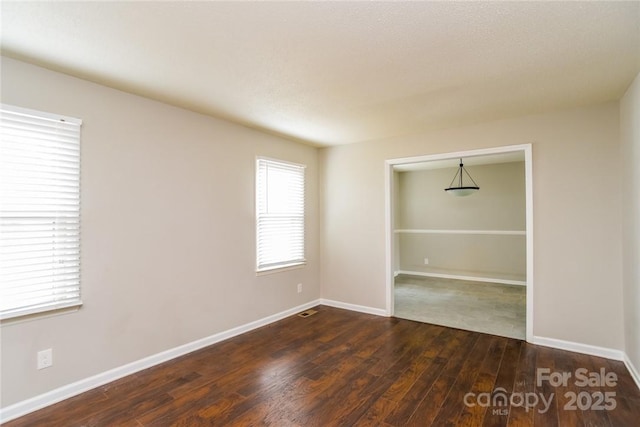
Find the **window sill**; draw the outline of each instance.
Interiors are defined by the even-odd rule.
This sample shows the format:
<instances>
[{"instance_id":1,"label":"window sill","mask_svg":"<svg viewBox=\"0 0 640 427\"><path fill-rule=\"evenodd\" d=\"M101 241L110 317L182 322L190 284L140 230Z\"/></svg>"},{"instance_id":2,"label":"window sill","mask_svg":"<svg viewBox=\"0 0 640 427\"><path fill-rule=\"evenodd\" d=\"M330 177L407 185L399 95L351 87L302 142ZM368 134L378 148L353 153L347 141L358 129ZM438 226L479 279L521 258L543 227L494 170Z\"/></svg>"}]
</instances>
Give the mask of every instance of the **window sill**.
<instances>
[{"instance_id":1,"label":"window sill","mask_svg":"<svg viewBox=\"0 0 640 427\"><path fill-rule=\"evenodd\" d=\"M3 326L8 326L29 321L52 317L78 311L82 305L82 301L75 301L63 305L59 304L53 306L43 307L36 309L16 311L15 312L3 314L0 320L0 324Z\"/></svg>"},{"instance_id":2,"label":"window sill","mask_svg":"<svg viewBox=\"0 0 640 427\"><path fill-rule=\"evenodd\" d=\"M306 266L306 262L298 263L287 265L271 268L259 270L256 271L256 276L261 276L266 275L283 272L302 268Z\"/></svg>"}]
</instances>

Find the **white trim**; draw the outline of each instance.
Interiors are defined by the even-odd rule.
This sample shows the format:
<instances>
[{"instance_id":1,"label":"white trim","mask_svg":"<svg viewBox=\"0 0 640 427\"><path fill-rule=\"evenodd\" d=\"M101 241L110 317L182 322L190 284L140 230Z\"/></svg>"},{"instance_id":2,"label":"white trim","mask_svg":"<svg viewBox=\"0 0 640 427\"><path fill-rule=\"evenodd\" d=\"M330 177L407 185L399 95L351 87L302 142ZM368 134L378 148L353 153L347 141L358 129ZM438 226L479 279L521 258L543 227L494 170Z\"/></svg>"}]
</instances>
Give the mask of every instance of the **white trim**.
<instances>
[{"instance_id":1,"label":"white trim","mask_svg":"<svg viewBox=\"0 0 640 427\"><path fill-rule=\"evenodd\" d=\"M380 316L388 317L387 312L383 309L359 305L348 303L332 300L324 299L320 299L318 304L322 305L358 312Z\"/></svg>"},{"instance_id":2,"label":"white trim","mask_svg":"<svg viewBox=\"0 0 640 427\"><path fill-rule=\"evenodd\" d=\"M500 284L511 285L526 286L526 281L511 280L494 278L484 277L469 276L459 275L445 274L424 272L420 272L403 270L399 270L398 274L414 275L419 276L440 278L462 280L479 282L488 283L496 283Z\"/></svg>"},{"instance_id":3,"label":"white trim","mask_svg":"<svg viewBox=\"0 0 640 427\"><path fill-rule=\"evenodd\" d=\"M400 234L398 233L409 234L454 234L477 235L519 235L526 236L526 231L514 230L448 230L426 229L396 229L393 233Z\"/></svg>"},{"instance_id":4,"label":"white trim","mask_svg":"<svg viewBox=\"0 0 640 427\"><path fill-rule=\"evenodd\" d=\"M51 302L34 307L14 309L0 314L0 321L2 321L2 325L11 320L14 319L24 318L26 316L31 316L41 314L45 315L51 312L60 311L75 311L79 310L83 303L79 300L60 302Z\"/></svg>"},{"instance_id":5,"label":"white trim","mask_svg":"<svg viewBox=\"0 0 640 427\"><path fill-rule=\"evenodd\" d=\"M534 270L533 212L532 143L513 145L489 148L411 157L391 159L385 160L385 218L386 248L385 252L386 258L386 311L389 316L393 315L394 307L394 248L393 229L394 225L393 210L393 166L398 165L476 156L505 153L523 150L525 159L526 226L526 244L527 248L526 261L527 278L526 317L526 342L533 342L534 302L533 288L534 284L533 268Z\"/></svg>"},{"instance_id":6,"label":"white trim","mask_svg":"<svg viewBox=\"0 0 640 427\"><path fill-rule=\"evenodd\" d=\"M525 211L526 221L526 272L527 276L526 281L527 285L526 294L526 338L527 342L531 342L534 337L533 332L534 310L534 225L533 214L534 210L533 205L533 177L532 148L531 144L520 146L524 148L525 160L525 189L526 207Z\"/></svg>"},{"instance_id":7,"label":"white trim","mask_svg":"<svg viewBox=\"0 0 640 427\"><path fill-rule=\"evenodd\" d=\"M386 301L385 314L393 317L395 304L393 287L395 274L395 240L393 232L395 221L394 217L393 200L394 176L392 164L387 161L385 163L385 252L386 288L385 303Z\"/></svg>"},{"instance_id":8,"label":"white trim","mask_svg":"<svg viewBox=\"0 0 640 427\"><path fill-rule=\"evenodd\" d=\"M281 163L289 165L295 167L300 167L306 170L307 166L306 164L298 163L286 160L282 160L282 159L265 156L256 156L256 161L259 160L265 160L267 161Z\"/></svg>"},{"instance_id":9,"label":"white trim","mask_svg":"<svg viewBox=\"0 0 640 427\"><path fill-rule=\"evenodd\" d=\"M625 365L630 375L639 389L640 389L640 374L627 355L624 351L597 346L545 337L534 336L533 344L562 350L569 351L615 360L622 361Z\"/></svg>"},{"instance_id":10,"label":"white trim","mask_svg":"<svg viewBox=\"0 0 640 427\"><path fill-rule=\"evenodd\" d=\"M320 300L316 299L301 305L228 330L161 352L130 363L66 385L34 397L0 409L0 421L4 423L32 412L108 383L148 368L211 345L275 322L320 304Z\"/></svg>"},{"instance_id":11,"label":"white trim","mask_svg":"<svg viewBox=\"0 0 640 427\"><path fill-rule=\"evenodd\" d=\"M562 340L559 339L534 336L533 344L569 351L601 357L620 361L624 361L624 351L613 349L586 344Z\"/></svg>"},{"instance_id":12,"label":"white trim","mask_svg":"<svg viewBox=\"0 0 640 427\"><path fill-rule=\"evenodd\" d=\"M30 117L38 117L54 121L63 121L80 126L82 125L82 120L78 118L56 114L28 108L20 107L8 104L0 103L0 109L23 115Z\"/></svg>"},{"instance_id":13,"label":"white trim","mask_svg":"<svg viewBox=\"0 0 640 427\"><path fill-rule=\"evenodd\" d=\"M481 149L467 150L463 151L434 154L410 157L402 158L398 158L386 160L386 163L390 165L396 165L418 163L439 160L443 160L454 159L462 157L478 156L505 153L524 150L526 155L526 150L531 148L531 144L519 144Z\"/></svg>"},{"instance_id":14,"label":"white trim","mask_svg":"<svg viewBox=\"0 0 640 427\"><path fill-rule=\"evenodd\" d=\"M306 260L299 262L286 265L262 269L256 271L256 276L262 276L277 273L298 269L303 268L307 266Z\"/></svg>"},{"instance_id":15,"label":"white trim","mask_svg":"<svg viewBox=\"0 0 640 427\"><path fill-rule=\"evenodd\" d=\"M629 372L634 381L639 389L640 389L640 374L636 368L631 361L626 353L623 353L623 361Z\"/></svg>"},{"instance_id":16,"label":"white trim","mask_svg":"<svg viewBox=\"0 0 640 427\"><path fill-rule=\"evenodd\" d=\"M1 328L32 321L76 312L80 310L82 306L82 301L78 301L53 308L47 308L46 310L38 311L31 313L25 313L14 317L0 318L0 326Z\"/></svg>"}]
</instances>

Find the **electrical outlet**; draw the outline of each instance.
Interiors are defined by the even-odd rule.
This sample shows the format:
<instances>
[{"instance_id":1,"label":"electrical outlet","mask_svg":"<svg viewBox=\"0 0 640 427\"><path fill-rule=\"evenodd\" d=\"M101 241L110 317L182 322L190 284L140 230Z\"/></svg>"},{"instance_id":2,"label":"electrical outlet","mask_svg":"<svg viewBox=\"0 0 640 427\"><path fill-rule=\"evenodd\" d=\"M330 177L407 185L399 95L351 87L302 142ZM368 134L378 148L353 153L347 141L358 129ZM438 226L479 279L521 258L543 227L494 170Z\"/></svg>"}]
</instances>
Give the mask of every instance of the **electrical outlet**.
<instances>
[{"instance_id":1,"label":"electrical outlet","mask_svg":"<svg viewBox=\"0 0 640 427\"><path fill-rule=\"evenodd\" d=\"M428 258L424 258L424 265L428 265L429 264L429 260Z\"/></svg>"},{"instance_id":2,"label":"electrical outlet","mask_svg":"<svg viewBox=\"0 0 640 427\"><path fill-rule=\"evenodd\" d=\"M299 283L297 286L297 292L300 293L302 292L302 283Z\"/></svg>"},{"instance_id":3,"label":"electrical outlet","mask_svg":"<svg viewBox=\"0 0 640 427\"><path fill-rule=\"evenodd\" d=\"M48 349L40 351L37 354L37 368L38 370L43 369L49 367L53 365L53 362L52 349Z\"/></svg>"}]
</instances>

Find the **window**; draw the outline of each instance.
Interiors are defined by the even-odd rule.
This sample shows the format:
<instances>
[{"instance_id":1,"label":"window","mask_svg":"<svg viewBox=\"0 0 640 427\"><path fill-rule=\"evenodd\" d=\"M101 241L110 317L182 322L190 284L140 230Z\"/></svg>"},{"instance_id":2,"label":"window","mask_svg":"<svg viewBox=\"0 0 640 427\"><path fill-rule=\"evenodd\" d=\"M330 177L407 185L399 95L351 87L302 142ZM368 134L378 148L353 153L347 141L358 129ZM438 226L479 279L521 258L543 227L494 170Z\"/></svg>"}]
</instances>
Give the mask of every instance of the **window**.
<instances>
[{"instance_id":1,"label":"window","mask_svg":"<svg viewBox=\"0 0 640 427\"><path fill-rule=\"evenodd\" d=\"M257 164L256 200L257 220L257 271L262 271L304 264L305 260L304 249L304 176L305 166L267 159L259 158Z\"/></svg>"},{"instance_id":2,"label":"window","mask_svg":"<svg viewBox=\"0 0 640 427\"><path fill-rule=\"evenodd\" d=\"M80 305L80 133L81 120L4 105L0 109L0 315L2 319Z\"/></svg>"}]
</instances>

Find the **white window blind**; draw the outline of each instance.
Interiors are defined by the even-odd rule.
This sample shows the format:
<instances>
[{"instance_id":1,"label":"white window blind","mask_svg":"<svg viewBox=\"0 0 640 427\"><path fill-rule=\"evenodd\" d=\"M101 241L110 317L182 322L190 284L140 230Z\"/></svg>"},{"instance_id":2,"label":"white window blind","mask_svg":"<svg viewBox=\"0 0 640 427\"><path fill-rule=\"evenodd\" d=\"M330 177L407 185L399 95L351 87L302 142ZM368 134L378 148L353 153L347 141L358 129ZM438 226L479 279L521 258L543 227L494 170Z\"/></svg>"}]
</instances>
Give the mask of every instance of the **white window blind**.
<instances>
[{"instance_id":1,"label":"white window blind","mask_svg":"<svg viewBox=\"0 0 640 427\"><path fill-rule=\"evenodd\" d=\"M0 108L0 318L8 318L45 311L80 305L80 132L81 120L4 105Z\"/></svg>"},{"instance_id":2,"label":"white window blind","mask_svg":"<svg viewBox=\"0 0 640 427\"><path fill-rule=\"evenodd\" d=\"M301 264L305 263L304 244L304 206L305 166L260 158L257 162L257 189L256 193L257 221L257 270L261 271Z\"/></svg>"}]
</instances>

